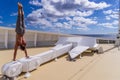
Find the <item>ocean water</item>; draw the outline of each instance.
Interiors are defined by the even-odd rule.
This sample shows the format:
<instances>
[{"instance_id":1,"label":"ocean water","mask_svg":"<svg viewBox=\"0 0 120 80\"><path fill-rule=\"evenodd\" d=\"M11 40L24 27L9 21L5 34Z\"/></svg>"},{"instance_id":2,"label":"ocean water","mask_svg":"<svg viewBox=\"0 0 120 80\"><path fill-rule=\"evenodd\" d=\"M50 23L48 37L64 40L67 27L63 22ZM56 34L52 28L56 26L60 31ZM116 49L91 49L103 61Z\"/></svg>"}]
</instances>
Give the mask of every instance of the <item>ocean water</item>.
<instances>
[{"instance_id":1,"label":"ocean water","mask_svg":"<svg viewBox=\"0 0 120 80\"><path fill-rule=\"evenodd\" d=\"M115 40L116 39L116 35L118 34L75 34L73 35L83 36L94 37L100 39L104 39Z\"/></svg>"}]
</instances>

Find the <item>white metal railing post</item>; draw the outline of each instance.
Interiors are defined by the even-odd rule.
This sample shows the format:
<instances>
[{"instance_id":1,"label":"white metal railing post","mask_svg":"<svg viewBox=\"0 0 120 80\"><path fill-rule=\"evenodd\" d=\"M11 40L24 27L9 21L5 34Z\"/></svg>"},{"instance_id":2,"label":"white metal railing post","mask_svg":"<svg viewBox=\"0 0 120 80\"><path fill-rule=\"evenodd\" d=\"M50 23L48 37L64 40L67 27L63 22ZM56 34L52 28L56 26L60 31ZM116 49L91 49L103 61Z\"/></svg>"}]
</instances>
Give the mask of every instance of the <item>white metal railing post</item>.
<instances>
[{"instance_id":1,"label":"white metal railing post","mask_svg":"<svg viewBox=\"0 0 120 80\"><path fill-rule=\"evenodd\" d=\"M117 46L119 50L120 44L120 4L119 2L119 6L118 15L119 16L118 19L119 17L118 22L118 31L117 38L115 44L115 46ZM120 3L120 0L119 1Z\"/></svg>"},{"instance_id":2,"label":"white metal railing post","mask_svg":"<svg viewBox=\"0 0 120 80\"><path fill-rule=\"evenodd\" d=\"M35 31L34 40L34 44L35 48L37 45L36 46L37 42L37 33Z\"/></svg>"},{"instance_id":3,"label":"white metal railing post","mask_svg":"<svg viewBox=\"0 0 120 80\"><path fill-rule=\"evenodd\" d=\"M5 48L8 48L8 30L5 30Z\"/></svg>"},{"instance_id":4,"label":"white metal railing post","mask_svg":"<svg viewBox=\"0 0 120 80\"><path fill-rule=\"evenodd\" d=\"M118 13L119 17L118 21L119 19L118 28L118 37L117 35L118 41L118 49L120 46L120 2L119 5L119 12ZM120 0L119 0L119 1L120 1Z\"/></svg>"}]
</instances>

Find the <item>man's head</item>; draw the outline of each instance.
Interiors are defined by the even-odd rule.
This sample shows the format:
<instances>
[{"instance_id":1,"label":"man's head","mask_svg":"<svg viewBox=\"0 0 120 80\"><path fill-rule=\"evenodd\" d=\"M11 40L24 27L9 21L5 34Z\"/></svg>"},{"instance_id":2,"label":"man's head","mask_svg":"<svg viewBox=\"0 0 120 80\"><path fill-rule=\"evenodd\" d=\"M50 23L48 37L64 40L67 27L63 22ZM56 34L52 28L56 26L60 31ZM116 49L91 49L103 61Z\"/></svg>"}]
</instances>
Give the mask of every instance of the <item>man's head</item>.
<instances>
[{"instance_id":1,"label":"man's head","mask_svg":"<svg viewBox=\"0 0 120 80\"><path fill-rule=\"evenodd\" d=\"M21 50L23 50L24 51L26 46L26 42L23 40L21 42L20 40L20 45L19 45Z\"/></svg>"},{"instance_id":2,"label":"man's head","mask_svg":"<svg viewBox=\"0 0 120 80\"><path fill-rule=\"evenodd\" d=\"M20 49L24 51L25 49L25 45L20 45Z\"/></svg>"}]
</instances>

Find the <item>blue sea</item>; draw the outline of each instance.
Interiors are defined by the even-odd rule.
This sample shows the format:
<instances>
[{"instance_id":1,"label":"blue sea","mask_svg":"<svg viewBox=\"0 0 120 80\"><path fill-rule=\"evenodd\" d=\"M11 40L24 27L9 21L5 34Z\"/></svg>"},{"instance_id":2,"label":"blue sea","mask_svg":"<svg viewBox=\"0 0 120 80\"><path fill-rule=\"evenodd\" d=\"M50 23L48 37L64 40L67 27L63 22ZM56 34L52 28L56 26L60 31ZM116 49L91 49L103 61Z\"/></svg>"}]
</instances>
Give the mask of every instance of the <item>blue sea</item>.
<instances>
[{"instance_id":1,"label":"blue sea","mask_svg":"<svg viewBox=\"0 0 120 80\"><path fill-rule=\"evenodd\" d=\"M116 35L118 34L73 34L76 35L83 36L94 37L100 39L104 39L115 40L116 39Z\"/></svg>"}]
</instances>

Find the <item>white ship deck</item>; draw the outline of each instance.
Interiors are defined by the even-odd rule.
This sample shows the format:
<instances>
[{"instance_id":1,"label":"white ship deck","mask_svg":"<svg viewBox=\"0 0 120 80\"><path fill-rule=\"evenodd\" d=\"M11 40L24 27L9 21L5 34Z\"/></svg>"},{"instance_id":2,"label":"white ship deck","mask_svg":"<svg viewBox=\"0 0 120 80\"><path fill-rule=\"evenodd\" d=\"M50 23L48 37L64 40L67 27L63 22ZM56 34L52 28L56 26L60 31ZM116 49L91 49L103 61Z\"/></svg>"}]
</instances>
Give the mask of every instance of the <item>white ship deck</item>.
<instances>
[{"instance_id":1,"label":"white ship deck","mask_svg":"<svg viewBox=\"0 0 120 80\"><path fill-rule=\"evenodd\" d=\"M118 48L113 48L113 45L109 44L104 44L100 46L102 46L105 52L102 54L94 54L94 55L90 53L83 53L82 58L83 59L77 59L77 61L73 62L67 61L67 57L68 55L63 56L58 59L57 62L53 61L50 62L46 64L40 66L38 69L31 72L31 75L28 79L24 78L24 75L20 75L18 78L18 80L120 80L120 51L118 51ZM13 49L11 50L1 50L0 53L0 68L1 70L1 66L7 62L11 61L12 59L13 53ZM42 52L46 51L52 48L53 47L43 47L39 48L31 48L27 49L30 56L31 55L35 55ZM23 52L19 50L18 52L17 59L18 59L24 56L24 54ZM1 77L0 79L1 80Z\"/></svg>"}]
</instances>

